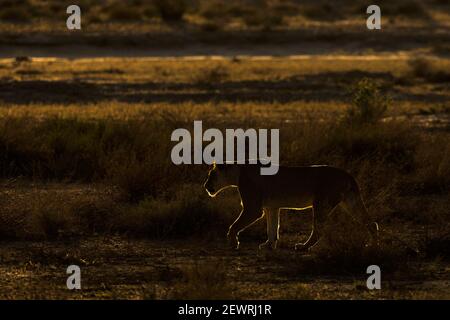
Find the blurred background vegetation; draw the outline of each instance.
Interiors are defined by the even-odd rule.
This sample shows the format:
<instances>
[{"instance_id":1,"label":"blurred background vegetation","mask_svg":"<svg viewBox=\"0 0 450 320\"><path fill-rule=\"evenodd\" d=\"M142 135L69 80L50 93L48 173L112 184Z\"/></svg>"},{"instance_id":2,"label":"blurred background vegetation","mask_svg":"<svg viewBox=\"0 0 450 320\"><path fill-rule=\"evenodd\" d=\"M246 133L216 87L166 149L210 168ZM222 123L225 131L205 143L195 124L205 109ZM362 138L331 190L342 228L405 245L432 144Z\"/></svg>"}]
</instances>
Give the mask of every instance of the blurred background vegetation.
<instances>
[{"instance_id":1,"label":"blurred background vegetation","mask_svg":"<svg viewBox=\"0 0 450 320\"><path fill-rule=\"evenodd\" d=\"M267 26L288 25L298 19L319 20L339 20L348 18L365 16L366 7L371 3L361 0L343 0L338 3L328 0L307 1L291 0L158 0L131 0L127 1L115 0L86 0L70 1L48 0L1 0L0 5L0 19L7 22L24 23L38 21L58 21L66 17L65 9L72 4L80 5L84 17L88 23L132 22L148 23L161 21L170 24L179 22L194 23L206 22L217 23L219 28L237 24L248 26ZM382 12L394 18L430 19L435 10L448 10L449 0L408 1L404 0L393 1L381 0L376 3L382 7Z\"/></svg>"},{"instance_id":2,"label":"blurred background vegetation","mask_svg":"<svg viewBox=\"0 0 450 320\"><path fill-rule=\"evenodd\" d=\"M41 0L0 0L0 45L45 45L84 44L100 46L141 46L149 49L202 44L251 46L265 44L284 44L299 45L304 42L319 41L343 46L350 43L368 50L385 50L388 46L391 50L411 48L411 42L423 46L431 47L434 53L449 54L450 0L399 0L393 1L381 0L376 3L382 8L382 32L366 32L367 7L370 3L364 0L342 0L337 5L334 1L324 0L311 1L285 0L132 0L128 1L110 0L97 1L89 0L80 0L75 3L80 6L82 15L82 30L68 32L65 22L68 16L66 9L73 1Z\"/></svg>"}]
</instances>

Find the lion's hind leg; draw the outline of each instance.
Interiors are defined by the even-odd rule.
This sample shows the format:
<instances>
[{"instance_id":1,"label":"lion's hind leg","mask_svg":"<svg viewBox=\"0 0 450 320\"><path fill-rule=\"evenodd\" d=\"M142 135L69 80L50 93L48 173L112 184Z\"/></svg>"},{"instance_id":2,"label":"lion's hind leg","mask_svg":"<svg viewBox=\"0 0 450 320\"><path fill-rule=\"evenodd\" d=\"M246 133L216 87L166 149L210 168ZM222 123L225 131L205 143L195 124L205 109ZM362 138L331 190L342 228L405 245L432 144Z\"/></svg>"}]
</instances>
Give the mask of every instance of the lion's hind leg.
<instances>
[{"instance_id":1,"label":"lion's hind leg","mask_svg":"<svg viewBox=\"0 0 450 320\"><path fill-rule=\"evenodd\" d=\"M378 244L379 238L379 227L378 223L370 220L369 214L365 205L359 192L353 192L346 196L344 200L341 204L343 208L347 211L354 220L366 228L366 229L374 241Z\"/></svg>"},{"instance_id":2,"label":"lion's hind leg","mask_svg":"<svg viewBox=\"0 0 450 320\"><path fill-rule=\"evenodd\" d=\"M305 243L297 243L295 246L295 250L301 251L305 251L316 245L320 238L325 222L327 218L334 210L340 201L338 200L323 199L325 200L315 200L313 204L313 223L311 235Z\"/></svg>"}]
</instances>

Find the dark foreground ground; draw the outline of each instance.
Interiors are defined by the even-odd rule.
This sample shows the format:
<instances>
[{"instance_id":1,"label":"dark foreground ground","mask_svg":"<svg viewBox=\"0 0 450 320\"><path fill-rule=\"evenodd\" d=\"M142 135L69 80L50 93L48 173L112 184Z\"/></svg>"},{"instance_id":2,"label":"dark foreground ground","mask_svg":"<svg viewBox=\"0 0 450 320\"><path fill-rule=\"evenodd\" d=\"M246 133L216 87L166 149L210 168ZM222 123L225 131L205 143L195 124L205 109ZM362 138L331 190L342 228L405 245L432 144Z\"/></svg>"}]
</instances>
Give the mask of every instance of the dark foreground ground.
<instances>
[{"instance_id":1,"label":"dark foreground ground","mask_svg":"<svg viewBox=\"0 0 450 320\"><path fill-rule=\"evenodd\" d=\"M55 203L59 204L56 211L68 215L64 207L79 198L88 198L99 204L100 198L111 196L109 192L98 186L63 184L26 184L2 182L1 190L3 214L2 223L24 225L15 232L17 238L22 230L29 233L20 240L6 239L0 242L0 299L450 299L450 265L446 238L436 236L432 231L443 227L436 225L425 226L406 219L379 219L382 230L380 247L367 250L358 246L358 230L338 209L327 223L327 234L311 252L301 253L293 250L294 242L305 241L311 230L311 210L283 212L281 216L281 238L278 251L258 251L258 244L265 240L264 220L258 222L241 235L241 247L239 251L230 249L225 241L226 225L216 227L209 232L196 230L191 226L189 235L181 236L179 240L162 237L158 240L146 238L132 238L124 234L87 232L83 229L75 232L67 225L53 234L50 227L57 222L57 217L42 216L40 210L51 211ZM372 264L380 265L382 274L382 290L371 291L366 288L366 267ZM81 269L81 290L68 290L66 286L68 265L78 265ZM204 195L205 201L215 204L221 200L233 203L237 202L236 193L230 192L213 201ZM224 223L229 224L238 214L238 207L230 207L230 217ZM13 217L12 212L23 212L28 223ZM38 226L49 234L42 239ZM75 213L82 215L85 210L80 207ZM418 254L412 250L420 249ZM168 220L168 224L177 222Z\"/></svg>"},{"instance_id":2,"label":"dark foreground ground","mask_svg":"<svg viewBox=\"0 0 450 320\"><path fill-rule=\"evenodd\" d=\"M334 276L306 274L294 271L300 266L293 263L307 264L312 256L296 254L290 249L285 248L275 253L257 252L257 243L246 243L239 252L232 251L220 243L187 243L183 241L168 242L127 240L119 237L95 237L68 244L63 242L17 242L3 243L0 252L1 261L0 298L5 299L94 299L148 299L193 298L292 299L428 299L450 299L449 264L438 260L414 263L414 273L406 277L393 274L382 279L382 289L373 291L367 290L365 269L359 274ZM71 264L80 265L82 276L82 290L71 291L66 288L66 267Z\"/></svg>"}]
</instances>

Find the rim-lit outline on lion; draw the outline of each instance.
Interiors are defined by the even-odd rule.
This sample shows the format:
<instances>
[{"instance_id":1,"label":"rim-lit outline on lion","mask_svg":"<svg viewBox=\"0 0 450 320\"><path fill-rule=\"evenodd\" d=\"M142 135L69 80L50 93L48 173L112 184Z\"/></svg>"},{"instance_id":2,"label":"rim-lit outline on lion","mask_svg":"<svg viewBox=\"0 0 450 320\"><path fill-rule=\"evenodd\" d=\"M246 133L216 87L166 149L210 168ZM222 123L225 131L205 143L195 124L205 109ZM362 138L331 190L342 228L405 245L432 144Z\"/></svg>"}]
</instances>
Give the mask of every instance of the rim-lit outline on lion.
<instances>
[{"instance_id":1,"label":"rim-lit outline on lion","mask_svg":"<svg viewBox=\"0 0 450 320\"><path fill-rule=\"evenodd\" d=\"M313 228L311 234L305 243L296 243L295 250L308 250L317 243L322 233L324 224L327 218L339 204L363 227L365 227L375 241L378 237L378 224L370 220L367 210L361 196L359 187L353 176L341 169L325 165L298 167L279 166L279 172L275 175L260 175L260 164L238 164L232 163L218 164L214 163L209 171L204 186L209 196L214 197L222 191L231 187L238 188L241 199L242 210L238 217L229 228L227 236L232 247L239 248L239 234L259 219L265 216L267 223L267 241L259 246L262 248L276 249L279 236L279 214L282 209L295 209L299 210L313 208Z\"/></svg>"}]
</instances>

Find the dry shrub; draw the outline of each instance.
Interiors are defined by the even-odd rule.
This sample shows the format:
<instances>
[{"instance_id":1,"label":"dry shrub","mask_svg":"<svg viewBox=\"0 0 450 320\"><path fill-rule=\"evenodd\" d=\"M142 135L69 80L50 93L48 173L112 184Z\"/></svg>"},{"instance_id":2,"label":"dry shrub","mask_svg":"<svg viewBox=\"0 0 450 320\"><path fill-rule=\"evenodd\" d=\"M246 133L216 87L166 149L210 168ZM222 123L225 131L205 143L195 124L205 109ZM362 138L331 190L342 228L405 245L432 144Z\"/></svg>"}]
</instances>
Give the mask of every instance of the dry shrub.
<instances>
[{"instance_id":1,"label":"dry shrub","mask_svg":"<svg viewBox=\"0 0 450 320\"><path fill-rule=\"evenodd\" d=\"M50 193L37 194L32 200L30 209L29 209L25 227L25 238L38 239L55 240L59 238L72 235L80 232L79 225L70 204L61 201L61 197L55 193L49 192Z\"/></svg>"},{"instance_id":2,"label":"dry shrub","mask_svg":"<svg viewBox=\"0 0 450 320\"><path fill-rule=\"evenodd\" d=\"M200 4L198 12L201 16L212 22L223 23L231 19L241 19L247 26L254 27L263 27L267 29L280 25L284 19L281 11L286 10L290 6L274 6L274 8L270 7L266 2L259 2L258 4L229 2L225 1L216 0L214 1L205 1Z\"/></svg>"},{"instance_id":3,"label":"dry shrub","mask_svg":"<svg viewBox=\"0 0 450 320\"><path fill-rule=\"evenodd\" d=\"M187 8L187 4L185 0L156 0L155 5L159 12L162 19L166 22L178 22L182 21L183 17L186 12Z\"/></svg>"},{"instance_id":4,"label":"dry shrub","mask_svg":"<svg viewBox=\"0 0 450 320\"><path fill-rule=\"evenodd\" d=\"M199 5L198 14L207 19L210 21L222 20L226 18L227 18L227 13L229 13L230 6L225 2L216 0L213 0L209 1L202 1Z\"/></svg>"},{"instance_id":5,"label":"dry shrub","mask_svg":"<svg viewBox=\"0 0 450 320\"><path fill-rule=\"evenodd\" d=\"M324 232L324 236L314 253L314 263L315 267L327 273L349 273L364 274L368 265L378 265L382 269L384 273L390 273L400 269L407 269L406 250L400 246L384 241L382 235L380 243L378 246L373 243L366 229L347 215L343 215L335 214L326 225Z\"/></svg>"},{"instance_id":6,"label":"dry shrub","mask_svg":"<svg viewBox=\"0 0 450 320\"><path fill-rule=\"evenodd\" d=\"M319 20L330 21L337 20L342 18L342 13L338 10L341 8L336 7L334 3L322 2L304 6L301 10L301 14L306 17L312 20Z\"/></svg>"},{"instance_id":7,"label":"dry shrub","mask_svg":"<svg viewBox=\"0 0 450 320\"><path fill-rule=\"evenodd\" d=\"M246 25L250 27L262 27L266 30L269 30L275 27L280 26L283 22L283 17L275 12L267 10L256 9L249 12L242 17Z\"/></svg>"},{"instance_id":8,"label":"dry shrub","mask_svg":"<svg viewBox=\"0 0 450 320\"><path fill-rule=\"evenodd\" d=\"M428 81L433 82L439 83L441 82L445 83L450 81L450 72L443 70L438 66L436 64L433 60L422 57L418 57L410 60L408 62L410 69L409 76L415 77L422 78Z\"/></svg>"},{"instance_id":9,"label":"dry shrub","mask_svg":"<svg viewBox=\"0 0 450 320\"><path fill-rule=\"evenodd\" d=\"M170 194L165 197L151 198L147 198L136 205L128 206L123 206L120 213L115 220L113 228L120 232L124 232L131 236L138 237L143 236L151 238L188 238L197 237L205 239L222 235L225 240L226 229L230 219L229 215L234 213L229 209L230 205L225 205L221 210L212 206L214 205L204 191L199 185L186 185L178 187L174 194Z\"/></svg>"},{"instance_id":10,"label":"dry shrub","mask_svg":"<svg viewBox=\"0 0 450 320\"><path fill-rule=\"evenodd\" d=\"M208 32L216 32L220 30L221 30L222 26L221 24L213 21L206 21L200 25L200 29L203 31Z\"/></svg>"},{"instance_id":11,"label":"dry shrub","mask_svg":"<svg viewBox=\"0 0 450 320\"><path fill-rule=\"evenodd\" d=\"M416 168L416 174L408 179L414 183L414 191L423 194L445 194L448 190L448 185L450 185L450 146L448 143L448 134L444 133L440 134L429 134L425 135L417 148L414 159Z\"/></svg>"},{"instance_id":12,"label":"dry shrub","mask_svg":"<svg viewBox=\"0 0 450 320\"><path fill-rule=\"evenodd\" d=\"M75 217L80 226L81 233L86 234L107 233L111 231L113 221L118 213L117 210L117 203L111 197L101 197L94 200L81 201L74 204L71 208Z\"/></svg>"},{"instance_id":13,"label":"dry shrub","mask_svg":"<svg viewBox=\"0 0 450 320\"><path fill-rule=\"evenodd\" d=\"M395 204L399 194L399 186L401 178L396 171L390 168L386 168L383 163L378 163L367 160L363 160L357 164L355 163L351 171L355 172L355 177L360 187L363 199L368 210L370 219L380 223L391 216L396 210Z\"/></svg>"},{"instance_id":14,"label":"dry shrub","mask_svg":"<svg viewBox=\"0 0 450 320\"><path fill-rule=\"evenodd\" d=\"M305 300L313 300L320 299L320 293L316 291L311 288L311 285L307 284L301 284L297 285L292 289L287 292L287 296L286 299Z\"/></svg>"},{"instance_id":15,"label":"dry shrub","mask_svg":"<svg viewBox=\"0 0 450 320\"><path fill-rule=\"evenodd\" d=\"M8 211L2 205L2 211L0 215L0 240L14 240L26 237L24 236L25 231L24 230L26 218L26 212Z\"/></svg>"},{"instance_id":16,"label":"dry shrub","mask_svg":"<svg viewBox=\"0 0 450 320\"><path fill-rule=\"evenodd\" d=\"M400 173L403 172L410 172L414 167L414 154L418 144L420 142L418 133L410 126L406 123L397 122L395 123L384 123L352 128L345 127L337 128L329 142L323 148L323 152L329 149L333 149L344 158L346 163L357 161L364 159L368 160L375 164L378 163L396 170Z\"/></svg>"},{"instance_id":17,"label":"dry shrub","mask_svg":"<svg viewBox=\"0 0 450 320\"><path fill-rule=\"evenodd\" d=\"M175 189L173 194L162 195L157 198L149 197L136 204L125 203L117 201L112 194L98 195L91 199L84 196L79 199L70 197L67 193L52 191L40 192L27 198L27 203L14 203L17 208L11 209L9 203L0 216L0 221L4 223L0 228L0 239L39 239L54 240L103 233L113 233L117 232L132 237L143 237L156 239L171 238L185 239L194 238L205 240L212 239L219 239L225 242L227 227L239 212L237 200L231 201L226 196L218 201L212 201L200 185L185 185Z\"/></svg>"},{"instance_id":18,"label":"dry shrub","mask_svg":"<svg viewBox=\"0 0 450 320\"><path fill-rule=\"evenodd\" d=\"M291 251L287 252L277 252L266 256L266 259L275 260L281 268L281 273L291 276L303 277L307 275L352 275L365 277L367 267L371 265L378 265L385 275L390 275L399 270L403 272L410 269L409 261L413 258L409 253L408 249L398 243L386 238L381 237L380 243L378 246L373 243L367 231L354 221L348 216L337 210L333 216L328 220L323 231L323 236L308 254L302 253L296 253L294 256Z\"/></svg>"},{"instance_id":19,"label":"dry shrub","mask_svg":"<svg viewBox=\"0 0 450 320\"><path fill-rule=\"evenodd\" d=\"M435 43L437 44L433 44L432 50L434 54L439 55L449 55L450 51L450 45L446 43ZM449 0L444 0L447 1Z\"/></svg>"},{"instance_id":20,"label":"dry shrub","mask_svg":"<svg viewBox=\"0 0 450 320\"><path fill-rule=\"evenodd\" d=\"M397 122L393 123L375 123L362 126L350 127L343 123L335 124L319 123L313 122L300 125L296 124L283 125L280 139L282 143L280 147L280 153L283 157L281 162L291 165L327 164L341 167L350 171L356 175L363 162L368 166L376 166L385 167L388 171L407 172L414 168L414 156L416 148L420 141L418 132L406 123Z\"/></svg>"},{"instance_id":21,"label":"dry shrub","mask_svg":"<svg viewBox=\"0 0 450 320\"><path fill-rule=\"evenodd\" d=\"M431 61L424 58L416 58L408 61L408 62L410 69L412 75L418 77L422 77L424 78L428 76L432 73L432 69L433 69Z\"/></svg>"},{"instance_id":22,"label":"dry shrub","mask_svg":"<svg viewBox=\"0 0 450 320\"><path fill-rule=\"evenodd\" d=\"M30 13L28 9L24 6L20 6L15 5L17 6L0 9L0 20L13 22L18 23L16 22L24 23L29 22L32 18Z\"/></svg>"},{"instance_id":23,"label":"dry shrub","mask_svg":"<svg viewBox=\"0 0 450 320\"><path fill-rule=\"evenodd\" d=\"M112 183L120 189L124 200L131 202L138 202L149 196L156 196L164 190L164 183L167 167L151 159L139 161L134 158L123 162L116 162L112 163L108 171L108 175L110 178Z\"/></svg>"},{"instance_id":24,"label":"dry shrub","mask_svg":"<svg viewBox=\"0 0 450 320\"><path fill-rule=\"evenodd\" d=\"M115 4L110 7L107 9L109 18L110 21L133 22L140 20L142 13L141 9L137 7L131 6L128 4L123 3L121 4Z\"/></svg>"},{"instance_id":25,"label":"dry shrub","mask_svg":"<svg viewBox=\"0 0 450 320\"><path fill-rule=\"evenodd\" d=\"M293 16L297 15L300 11L299 5L294 2L286 1L278 1L280 2L275 2L271 4L270 9L277 13L278 15L283 16Z\"/></svg>"},{"instance_id":26,"label":"dry shrub","mask_svg":"<svg viewBox=\"0 0 450 320\"><path fill-rule=\"evenodd\" d=\"M419 1L399 1L395 2L387 1L379 4L383 11L383 13L388 15L406 17L418 19L429 19L430 16L425 6Z\"/></svg>"},{"instance_id":27,"label":"dry shrub","mask_svg":"<svg viewBox=\"0 0 450 320\"><path fill-rule=\"evenodd\" d=\"M90 235L97 232L106 232L110 230L109 226L116 214L116 203L114 199L115 195L109 190L102 187L101 190L93 188L81 193L78 189L65 190L66 185L60 184L57 188L41 185L37 188L23 187L19 185L2 194L2 201L1 205L3 209L0 215L1 226L0 235L1 239L28 240L57 240L76 237L83 235Z\"/></svg>"},{"instance_id":28,"label":"dry shrub","mask_svg":"<svg viewBox=\"0 0 450 320\"><path fill-rule=\"evenodd\" d=\"M230 75L228 69L223 65L219 64L209 68L204 68L199 70L199 72L193 75L193 82L202 85L212 85L220 83L225 81L229 79Z\"/></svg>"},{"instance_id":29,"label":"dry shrub","mask_svg":"<svg viewBox=\"0 0 450 320\"><path fill-rule=\"evenodd\" d=\"M422 240L421 247L421 251L425 253L426 258L431 259L437 258L442 259L446 261L450 261L450 233L448 230L449 225L448 222L443 224L444 228L436 232L427 232L426 237Z\"/></svg>"}]
</instances>

